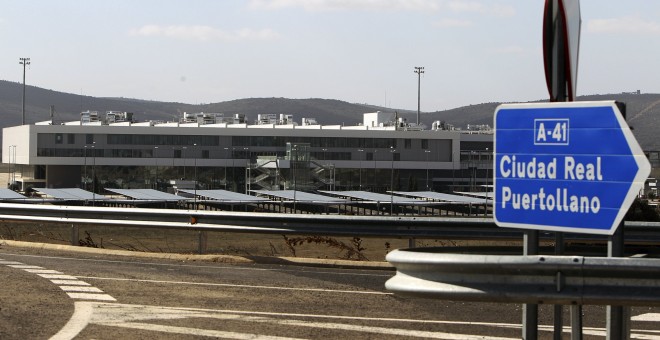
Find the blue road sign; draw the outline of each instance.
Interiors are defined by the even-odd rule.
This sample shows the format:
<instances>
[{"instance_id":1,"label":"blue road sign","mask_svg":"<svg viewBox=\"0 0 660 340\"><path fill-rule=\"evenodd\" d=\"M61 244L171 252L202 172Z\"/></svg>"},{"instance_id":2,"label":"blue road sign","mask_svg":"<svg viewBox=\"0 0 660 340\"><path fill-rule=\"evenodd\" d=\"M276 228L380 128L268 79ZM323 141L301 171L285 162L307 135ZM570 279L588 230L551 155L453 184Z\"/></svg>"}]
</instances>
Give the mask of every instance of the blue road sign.
<instances>
[{"instance_id":1,"label":"blue road sign","mask_svg":"<svg viewBox=\"0 0 660 340\"><path fill-rule=\"evenodd\" d=\"M575 102L528 104L502 104L496 109L494 119L495 133L494 144L494 218L498 226L518 228L609 235L613 234L650 173L650 164L614 102Z\"/></svg>"}]
</instances>

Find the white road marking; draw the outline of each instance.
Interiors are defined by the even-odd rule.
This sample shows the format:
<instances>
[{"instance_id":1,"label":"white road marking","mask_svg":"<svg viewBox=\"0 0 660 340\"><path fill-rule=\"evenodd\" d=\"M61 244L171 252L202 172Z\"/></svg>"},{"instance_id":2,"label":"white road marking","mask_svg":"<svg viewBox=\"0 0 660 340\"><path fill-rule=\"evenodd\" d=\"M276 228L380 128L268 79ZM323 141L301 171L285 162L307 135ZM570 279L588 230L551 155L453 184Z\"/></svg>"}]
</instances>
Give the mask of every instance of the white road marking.
<instances>
[{"instance_id":1,"label":"white road marking","mask_svg":"<svg viewBox=\"0 0 660 340\"><path fill-rule=\"evenodd\" d=\"M65 326L57 333L50 338L50 340L66 340L73 339L83 330L87 327L92 316L93 312L93 305L90 303L76 302L74 306L74 312L72 316Z\"/></svg>"},{"instance_id":2,"label":"white road marking","mask_svg":"<svg viewBox=\"0 0 660 340\"><path fill-rule=\"evenodd\" d=\"M110 326L122 327L123 328L146 330L158 332L199 336L214 337L218 338L248 340L253 339L276 340L297 340L302 338L279 337L275 336L269 336L257 334L243 333L213 330L209 330L184 327L169 326L144 323L127 322L123 323L110 324Z\"/></svg>"},{"instance_id":3,"label":"white road marking","mask_svg":"<svg viewBox=\"0 0 660 340\"><path fill-rule=\"evenodd\" d=\"M73 286L59 286L63 291L68 292L79 292L98 293L103 293L103 291L98 288L90 286L83 286L75 285Z\"/></svg>"},{"instance_id":4,"label":"white road marking","mask_svg":"<svg viewBox=\"0 0 660 340\"><path fill-rule=\"evenodd\" d=\"M72 275L56 274L36 274L39 276L48 279L56 279L73 280L77 280L77 277L71 276Z\"/></svg>"},{"instance_id":5,"label":"white road marking","mask_svg":"<svg viewBox=\"0 0 660 340\"><path fill-rule=\"evenodd\" d=\"M656 322L660 322L660 313L647 313L645 314L637 315L632 317L631 320L633 321L637 321Z\"/></svg>"},{"instance_id":6,"label":"white road marking","mask_svg":"<svg viewBox=\"0 0 660 340\"><path fill-rule=\"evenodd\" d=\"M27 272L37 274L63 274L62 272L54 270L42 269L23 269Z\"/></svg>"},{"instance_id":7,"label":"white road marking","mask_svg":"<svg viewBox=\"0 0 660 340\"><path fill-rule=\"evenodd\" d=\"M107 294L82 293L72 292L67 292L68 296L73 299L86 300L110 301L115 301L117 300L113 297Z\"/></svg>"},{"instance_id":8,"label":"white road marking","mask_svg":"<svg viewBox=\"0 0 660 340\"><path fill-rule=\"evenodd\" d=\"M28 265L20 264L22 265L15 264L13 265L7 265L10 267L18 269L43 269L45 268L38 266Z\"/></svg>"},{"instance_id":9,"label":"white road marking","mask_svg":"<svg viewBox=\"0 0 660 340\"><path fill-rule=\"evenodd\" d=\"M120 278L119 278L84 276L80 276L79 278L98 280L126 281L131 282L143 282L165 284L191 285L220 287L243 288L260 289L285 290L319 292L335 293L356 294L385 295L393 295L393 293L386 292L370 291L332 290L334 289L309 288L284 287L272 286L248 285L233 284L211 283L196 282L176 281L153 280Z\"/></svg>"},{"instance_id":10,"label":"white road marking","mask_svg":"<svg viewBox=\"0 0 660 340\"><path fill-rule=\"evenodd\" d=\"M86 286L90 286L90 284L86 282L78 280L62 280L54 279L50 281L57 285L71 285Z\"/></svg>"},{"instance_id":11,"label":"white road marking","mask_svg":"<svg viewBox=\"0 0 660 340\"><path fill-rule=\"evenodd\" d=\"M1 262L0 260L0 265L22 265L22 263L21 262L11 261L6 261L2 260Z\"/></svg>"},{"instance_id":12,"label":"white road marking","mask_svg":"<svg viewBox=\"0 0 660 340\"><path fill-rule=\"evenodd\" d=\"M230 332L163 325L163 320L175 320L191 318L207 318L252 323L265 323L286 326L309 327L319 329L327 329L376 334L384 337L396 335L401 336L435 339L458 340L488 339L495 340L510 340L518 338L499 337L427 331L420 331L408 328L392 328L350 324L320 322L282 318L283 314L275 313L270 313L272 317L260 315L254 316L248 314L263 314L251 312L230 313L223 311L204 309L157 307L156 306L106 303L78 302L76 308L80 305L92 305L92 318L87 320L91 324L152 331L159 332L203 336L210 336L237 339L269 338L263 335ZM303 316L315 318L324 316L299 314ZM70 322L74 326L79 328L78 323ZM291 339L276 337L274 339Z\"/></svg>"},{"instance_id":13,"label":"white road marking","mask_svg":"<svg viewBox=\"0 0 660 340\"><path fill-rule=\"evenodd\" d=\"M205 268L214 269L224 269L246 271L267 271L287 273L292 272L296 273L300 272L309 273L316 273L332 275L351 276L387 277L391 277L395 271L392 269L391 273L383 274L381 273L386 270L367 269L364 273L360 273L341 271L337 271L336 269L320 270L282 269L245 267L234 265L236 266L226 266L195 264L181 264L150 262L139 262L140 265L160 266L179 267ZM85 259L57 256L32 255L20 254L11 254L11 256L16 256L36 258L59 259L74 261L96 262L107 263L127 264L136 265L135 261L112 260L92 259Z\"/></svg>"},{"instance_id":14,"label":"white road marking","mask_svg":"<svg viewBox=\"0 0 660 340\"><path fill-rule=\"evenodd\" d=\"M53 283L58 285L70 298L80 300L103 301L117 301L114 297L104 293L101 289L94 287L87 283L82 281L75 277L70 275L66 275L59 271L46 269L38 266L26 265L19 262L13 262L3 261L1 262L8 266L17 269L21 269L29 273L35 274L41 277L48 279Z\"/></svg>"}]
</instances>

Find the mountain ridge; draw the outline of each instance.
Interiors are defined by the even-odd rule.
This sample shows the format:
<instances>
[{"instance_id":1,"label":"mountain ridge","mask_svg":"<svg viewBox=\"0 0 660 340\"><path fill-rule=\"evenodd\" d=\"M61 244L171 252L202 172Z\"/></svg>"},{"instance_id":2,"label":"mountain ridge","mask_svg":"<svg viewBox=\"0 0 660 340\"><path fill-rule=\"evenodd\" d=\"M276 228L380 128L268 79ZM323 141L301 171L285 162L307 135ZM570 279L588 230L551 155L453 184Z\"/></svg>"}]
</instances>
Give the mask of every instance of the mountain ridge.
<instances>
[{"instance_id":1,"label":"mountain ridge","mask_svg":"<svg viewBox=\"0 0 660 340\"><path fill-rule=\"evenodd\" d=\"M279 97L234 99L229 101L197 105L174 102L166 102L118 97L97 97L85 96L45 89L33 86L26 86L26 123L30 124L35 122L49 120L50 105L54 105L56 113L53 118L56 124L67 121L78 120L82 111L89 110L102 112L112 110L132 112L137 120L178 120L183 112L216 112L231 115L239 113L245 114L249 122L255 121L258 114L292 114L297 123L303 118L314 118L322 125L356 125L362 123L362 114L375 111L398 112L399 116L411 122L416 121L416 111L388 108L374 105L350 103L334 99L313 98L301 99L292 99ZM655 132L660 126L660 94L621 93L615 94L578 96L578 101L591 101L614 100L626 103L628 121L643 150L660 150L660 139L655 137ZM420 113L421 122L429 126L435 121L444 121L457 127L464 127L468 124L487 124L492 126L493 113L500 102L492 102L465 106L447 110ZM0 114L3 118L0 122L0 128L21 124L21 109L22 83L0 80Z\"/></svg>"}]
</instances>

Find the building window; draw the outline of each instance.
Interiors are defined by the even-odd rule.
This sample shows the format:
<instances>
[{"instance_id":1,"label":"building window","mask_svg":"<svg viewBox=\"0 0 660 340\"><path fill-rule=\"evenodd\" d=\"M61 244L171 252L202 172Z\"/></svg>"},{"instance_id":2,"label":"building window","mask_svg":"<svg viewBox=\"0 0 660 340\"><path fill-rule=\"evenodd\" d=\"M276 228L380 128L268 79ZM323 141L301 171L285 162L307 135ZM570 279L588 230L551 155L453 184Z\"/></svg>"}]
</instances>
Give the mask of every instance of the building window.
<instances>
[{"instance_id":1,"label":"building window","mask_svg":"<svg viewBox=\"0 0 660 340\"><path fill-rule=\"evenodd\" d=\"M366 155L366 159L367 161L371 161L374 160L374 153L370 152L369 151Z\"/></svg>"},{"instance_id":2,"label":"building window","mask_svg":"<svg viewBox=\"0 0 660 340\"><path fill-rule=\"evenodd\" d=\"M404 142L404 148L407 149L411 149L412 143L411 139L405 139Z\"/></svg>"},{"instance_id":3,"label":"building window","mask_svg":"<svg viewBox=\"0 0 660 340\"><path fill-rule=\"evenodd\" d=\"M75 134L67 134L67 144L75 144Z\"/></svg>"},{"instance_id":4,"label":"building window","mask_svg":"<svg viewBox=\"0 0 660 340\"><path fill-rule=\"evenodd\" d=\"M174 149L174 153L173 157L176 158L181 158L182 154L182 150L178 149Z\"/></svg>"},{"instance_id":5,"label":"building window","mask_svg":"<svg viewBox=\"0 0 660 340\"><path fill-rule=\"evenodd\" d=\"M202 158L205 159L209 159L209 150L202 150Z\"/></svg>"},{"instance_id":6,"label":"building window","mask_svg":"<svg viewBox=\"0 0 660 340\"><path fill-rule=\"evenodd\" d=\"M421 148L425 150L428 149L429 142L428 139L422 139L421 142Z\"/></svg>"},{"instance_id":7,"label":"building window","mask_svg":"<svg viewBox=\"0 0 660 340\"><path fill-rule=\"evenodd\" d=\"M59 133L58 133L56 134L55 135L55 144L62 144L63 142L63 134Z\"/></svg>"}]
</instances>

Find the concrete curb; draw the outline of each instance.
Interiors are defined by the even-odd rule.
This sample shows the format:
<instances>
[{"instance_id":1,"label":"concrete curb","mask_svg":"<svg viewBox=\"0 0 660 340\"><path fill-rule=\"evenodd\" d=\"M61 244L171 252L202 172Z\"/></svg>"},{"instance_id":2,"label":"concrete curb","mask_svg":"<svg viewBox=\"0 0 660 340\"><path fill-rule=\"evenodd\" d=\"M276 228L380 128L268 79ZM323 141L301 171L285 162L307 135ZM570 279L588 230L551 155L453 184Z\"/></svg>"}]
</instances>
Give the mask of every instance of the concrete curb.
<instances>
[{"instance_id":1,"label":"concrete curb","mask_svg":"<svg viewBox=\"0 0 660 340\"><path fill-rule=\"evenodd\" d=\"M208 255L165 253L160 253L140 252L124 250L116 250L55 244L7 240L0 240L0 246L73 252L88 254L109 255L142 258L163 259L181 261L188 261L209 262L233 264L267 264L290 265L336 268L362 269L379 270L394 270L393 266L387 262L372 262L308 258L286 257L250 256L218 255Z\"/></svg>"}]
</instances>

